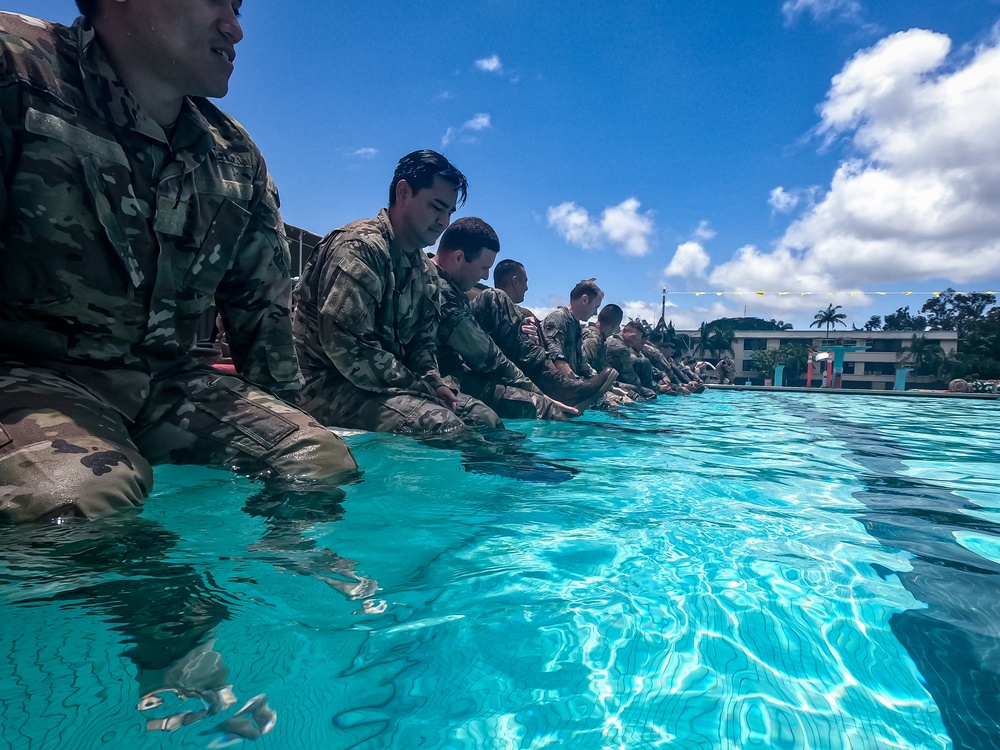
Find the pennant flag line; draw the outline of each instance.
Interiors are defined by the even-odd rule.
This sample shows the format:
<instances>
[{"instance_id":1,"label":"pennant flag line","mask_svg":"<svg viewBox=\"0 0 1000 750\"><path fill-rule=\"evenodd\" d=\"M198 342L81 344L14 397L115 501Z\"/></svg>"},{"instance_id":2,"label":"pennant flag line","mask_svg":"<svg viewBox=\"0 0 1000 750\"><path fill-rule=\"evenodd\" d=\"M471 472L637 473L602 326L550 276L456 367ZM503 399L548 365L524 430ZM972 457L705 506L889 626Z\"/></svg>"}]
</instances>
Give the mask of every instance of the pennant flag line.
<instances>
[{"instance_id":1,"label":"pennant flag line","mask_svg":"<svg viewBox=\"0 0 1000 750\"><path fill-rule=\"evenodd\" d=\"M678 291L663 289L664 294L702 296L711 294L720 297L725 295L738 296L751 294L759 296L773 295L780 296L786 296L790 294L796 294L800 296L819 295L825 294L831 296L845 294L854 297L858 295L876 295L880 296L893 295L909 296L916 295L939 297L946 292L936 291L872 291L850 290L820 292L816 291L801 291L797 292L785 291ZM976 294L980 292L956 291L952 292L957 296ZM981 292L985 294L996 295L996 291Z\"/></svg>"}]
</instances>

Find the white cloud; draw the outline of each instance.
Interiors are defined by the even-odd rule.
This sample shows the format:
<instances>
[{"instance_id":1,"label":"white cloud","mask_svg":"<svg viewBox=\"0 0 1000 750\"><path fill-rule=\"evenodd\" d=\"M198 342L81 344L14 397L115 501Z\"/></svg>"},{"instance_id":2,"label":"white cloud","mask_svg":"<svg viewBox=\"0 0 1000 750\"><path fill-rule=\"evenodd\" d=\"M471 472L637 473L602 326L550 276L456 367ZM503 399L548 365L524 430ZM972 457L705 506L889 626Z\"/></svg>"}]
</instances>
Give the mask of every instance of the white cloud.
<instances>
[{"instance_id":1,"label":"white cloud","mask_svg":"<svg viewBox=\"0 0 1000 750\"><path fill-rule=\"evenodd\" d=\"M798 196L784 190L783 186L779 186L770 191L768 203L776 211L780 213L787 213L796 207L799 202Z\"/></svg>"},{"instance_id":2,"label":"white cloud","mask_svg":"<svg viewBox=\"0 0 1000 750\"><path fill-rule=\"evenodd\" d=\"M713 238L716 236L716 232L707 220L702 220L694 231L693 234L694 238L698 240L708 240Z\"/></svg>"},{"instance_id":3,"label":"white cloud","mask_svg":"<svg viewBox=\"0 0 1000 750\"><path fill-rule=\"evenodd\" d=\"M621 254L640 257L649 253L649 238L655 230L651 212L639 213L640 203L636 198L628 198L620 204L605 209L599 220L592 218L587 210L569 201L547 210L548 225L554 228L568 242L586 249L598 249L611 244L617 245Z\"/></svg>"},{"instance_id":4,"label":"white cloud","mask_svg":"<svg viewBox=\"0 0 1000 750\"><path fill-rule=\"evenodd\" d=\"M772 252L763 252L754 247L742 248L732 260L717 267L709 278L721 288L774 290L783 289L818 291L860 289L893 282L943 279L960 285L1000 277L1000 96L1000 50L996 41L981 47L959 68L946 67L951 41L944 35L916 29L892 35L854 56L835 77L820 109L821 121L816 131L827 143L847 137L856 154L839 164L827 192L789 227Z\"/></svg>"},{"instance_id":5,"label":"white cloud","mask_svg":"<svg viewBox=\"0 0 1000 750\"><path fill-rule=\"evenodd\" d=\"M467 133L483 131L492 127L491 119L491 115L487 113L477 113L460 127L456 128L450 126L442 138L442 146L447 146L454 141L456 137L461 137L462 142L469 143L476 143L476 138Z\"/></svg>"},{"instance_id":6,"label":"white cloud","mask_svg":"<svg viewBox=\"0 0 1000 750\"><path fill-rule=\"evenodd\" d=\"M830 18L836 18L846 20L857 20L860 16L861 7L858 0L786 0L781 7L786 23L791 24L804 14L808 13L815 20L822 20Z\"/></svg>"},{"instance_id":7,"label":"white cloud","mask_svg":"<svg viewBox=\"0 0 1000 750\"><path fill-rule=\"evenodd\" d=\"M491 127L491 116L487 113L479 113L475 115L463 125L463 129L478 131Z\"/></svg>"},{"instance_id":8,"label":"white cloud","mask_svg":"<svg viewBox=\"0 0 1000 750\"><path fill-rule=\"evenodd\" d=\"M499 74L503 72L503 66L501 60L498 55L494 54L489 57L476 60L474 65L481 71Z\"/></svg>"},{"instance_id":9,"label":"white cloud","mask_svg":"<svg viewBox=\"0 0 1000 750\"><path fill-rule=\"evenodd\" d=\"M379 151L375 148L369 147L361 148L355 150L351 155L365 159L372 159L376 157Z\"/></svg>"},{"instance_id":10,"label":"white cloud","mask_svg":"<svg viewBox=\"0 0 1000 750\"><path fill-rule=\"evenodd\" d=\"M667 276L672 276L688 278L703 277L710 263L710 257L702 245L694 240L679 244L670 263L663 272Z\"/></svg>"},{"instance_id":11,"label":"white cloud","mask_svg":"<svg viewBox=\"0 0 1000 750\"><path fill-rule=\"evenodd\" d=\"M630 320L639 318L653 325L660 319L661 309L659 305L654 305L644 301L627 301L620 304L624 313L624 323ZM674 306L668 303L667 314L669 316Z\"/></svg>"}]
</instances>

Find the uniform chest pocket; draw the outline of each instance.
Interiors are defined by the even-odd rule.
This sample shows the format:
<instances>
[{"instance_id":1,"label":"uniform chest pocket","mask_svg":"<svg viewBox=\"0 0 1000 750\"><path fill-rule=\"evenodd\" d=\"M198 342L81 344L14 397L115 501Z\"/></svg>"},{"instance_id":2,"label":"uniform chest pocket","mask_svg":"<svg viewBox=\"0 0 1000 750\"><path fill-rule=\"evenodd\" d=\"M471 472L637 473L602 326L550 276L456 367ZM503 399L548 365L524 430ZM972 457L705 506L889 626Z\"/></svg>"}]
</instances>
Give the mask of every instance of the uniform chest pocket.
<instances>
[{"instance_id":1,"label":"uniform chest pocket","mask_svg":"<svg viewBox=\"0 0 1000 750\"><path fill-rule=\"evenodd\" d=\"M228 199L223 201L210 226L190 268L185 279L185 287L200 293L210 295L214 294L224 274L231 267L242 238L251 218L250 212Z\"/></svg>"}]
</instances>

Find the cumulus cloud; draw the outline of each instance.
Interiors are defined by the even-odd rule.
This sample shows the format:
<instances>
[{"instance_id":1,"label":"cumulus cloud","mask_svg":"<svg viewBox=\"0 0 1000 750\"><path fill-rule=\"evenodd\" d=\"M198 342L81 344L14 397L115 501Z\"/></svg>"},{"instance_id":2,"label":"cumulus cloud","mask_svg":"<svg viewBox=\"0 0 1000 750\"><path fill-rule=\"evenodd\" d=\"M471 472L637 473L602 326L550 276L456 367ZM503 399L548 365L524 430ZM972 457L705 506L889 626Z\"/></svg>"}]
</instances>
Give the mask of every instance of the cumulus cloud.
<instances>
[{"instance_id":1,"label":"cumulus cloud","mask_svg":"<svg viewBox=\"0 0 1000 750\"><path fill-rule=\"evenodd\" d=\"M797 220L791 224L772 252L763 252L755 247L742 248L732 260L715 268L710 277L723 288L833 290L867 288L887 282L940 279L963 284L1000 277L1000 145L1000 48L995 41L978 48L962 66L947 66L951 44L948 36L914 28L888 37L855 55L834 79L820 110L821 121L815 132L828 143L846 138L854 152L838 166L827 191Z\"/></svg>"},{"instance_id":2,"label":"cumulus cloud","mask_svg":"<svg viewBox=\"0 0 1000 750\"><path fill-rule=\"evenodd\" d=\"M836 19L854 21L860 18L861 7L858 0L786 0L782 6L782 12L785 18L786 24L791 24L805 14L811 15L814 20Z\"/></svg>"},{"instance_id":3,"label":"cumulus cloud","mask_svg":"<svg viewBox=\"0 0 1000 750\"><path fill-rule=\"evenodd\" d=\"M363 147L355 150L352 154L354 156L365 159L372 159L377 156L378 152L377 148L367 147Z\"/></svg>"},{"instance_id":4,"label":"cumulus cloud","mask_svg":"<svg viewBox=\"0 0 1000 750\"><path fill-rule=\"evenodd\" d=\"M784 190L783 186L779 186L770 191L768 203L776 211L780 213L785 213L790 211L798 205L799 200L798 196Z\"/></svg>"},{"instance_id":5,"label":"cumulus cloud","mask_svg":"<svg viewBox=\"0 0 1000 750\"><path fill-rule=\"evenodd\" d=\"M476 138L468 134L492 128L491 115L487 113L478 113L459 127L449 127L442 138L442 146L447 146L457 138L461 138L462 142L468 143L472 143L476 142Z\"/></svg>"},{"instance_id":6,"label":"cumulus cloud","mask_svg":"<svg viewBox=\"0 0 1000 750\"><path fill-rule=\"evenodd\" d=\"M664 272L666 276L672 276L688 278L703 277L710 263L710 257L702 245L694 240L679 244L670 263L666 268Z\"/></svg>"},{"instance_id":7,"label":"cumulus cloud","mask_svg":"<svg viewBox=\"0 0 1000 750\"><path fill-rule=\"evenodd\" d=\"M499 74L503 72L503 65L499 56L495 54L488 57L476 60L474 65L481 71Z\"/></svg>"},{"instance_id":8,"label":"cumulus cloud","mask_svg":"<svg viewBox=\"0 0 1000 750\"><path fill-rule=\"evenodd\" d=\"M694 231L693 234L694 238L700 240L708 240L713 238L716 236L716 232L707 220L702 220Z\"/></svg>"},{"instance_id":9,"label":"cumulus cloud","mask_svg":"<svg viewBox=\"0 0 1000 750\"><path fill-rule=\"evenodd\" d=\"M629 256L641 257L649 253L649 239L655 229L651 212L639 213L641 203L635 198L628 198L619 205L606 208L602 213L600 219L592 218L587 210L572 202L567 202L549 208L547 212L548 225L553 228L568 242L586 249L597 249L616 244L620 253Z\"/></svg>"}]
</instances>

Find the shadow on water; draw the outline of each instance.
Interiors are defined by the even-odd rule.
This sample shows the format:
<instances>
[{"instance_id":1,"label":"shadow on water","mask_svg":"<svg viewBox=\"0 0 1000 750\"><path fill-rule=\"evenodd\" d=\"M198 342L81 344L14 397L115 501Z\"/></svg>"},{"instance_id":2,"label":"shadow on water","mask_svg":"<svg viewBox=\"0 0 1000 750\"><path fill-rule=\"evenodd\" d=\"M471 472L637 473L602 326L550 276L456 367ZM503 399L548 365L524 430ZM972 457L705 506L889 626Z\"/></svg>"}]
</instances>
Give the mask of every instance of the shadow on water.
<instances>
[{"instance_id":1,"label":"shadow on water","mask_svg":"<svg viewBox=\"0 0 1000 750\"><path fill-rule=\"evenodd\" d=\"M961 512L979 508L963 502L958 495L904 475L903 450L866 424L835 420L802 404L782 403L782 409L796 413L843 442L850 451L848 459L869 471L856 477L866 487L852 495L870 511L858 517L870 534L880 542L912 554L912 571L890 571L878 565L878 575L895 574L906 589L928 607L895 613L889 622L894 634L912 657L939 709L955 748L973 750L1000 747L1000 564L976 554L956 543L955 532L976 532L1000 541L1000 525Z\"/></svg>"},{"instance_id":2,"label":"shadow on water","mask_svg":"<svg viewBox=\"0 0 1000 750\"><path fill-rule=\"evenodd\" d=\"M7 618L14 609L44 605L71 606L103 615L128 646L123 653L135 666L139 699L136 707L146 721L146 729L171 731L226 711L237 703L224 659L225 643L216 648L216 629L230 617L239 600L217 584L210 570L175 559L180 536L155 521L131 512L96 520L69 519L59 523L0 525L0 583L11 584L6 592ZM305 482L269 481L245 501L243 511L264 521L263 536L247 548L247 556L285 570L319 578L350 600L371 596L378 584L355 574L356 563L329 550L317 548L316 540L304 535L318 523L332 523L342 518L344 491L339 487ZM260 694L204 733L221 735L220 741L255 740L274 726L275 712Z\"/></svg>"},{"instance_id":3,"label":"shadow on water","mask_svg":"<svg viewBox=\"0 0 1000 750\"><path fill-rule=\"evenodd\" d=\"M568 462L537 458L536 454L524 447L528 440L524 434L505 429L477 428L454 434L414 436L418 442L428 447L460 451L462 464L467 472L544 484L558 484L571 479L580 472Z\"/></svg>"}]
</instances>

